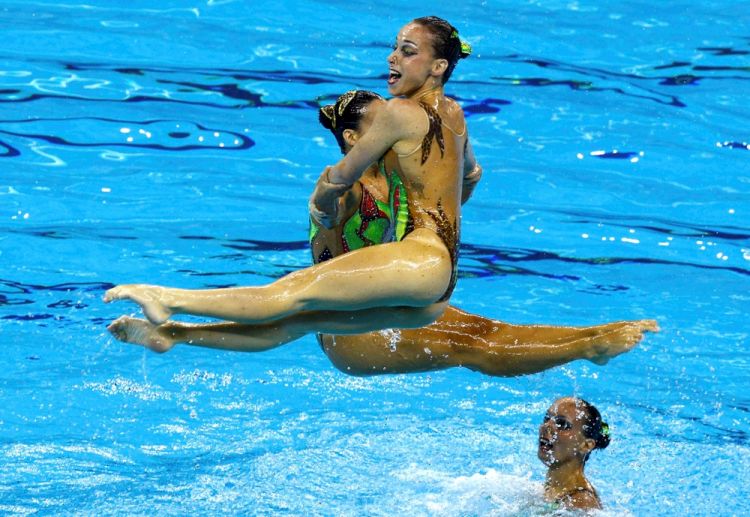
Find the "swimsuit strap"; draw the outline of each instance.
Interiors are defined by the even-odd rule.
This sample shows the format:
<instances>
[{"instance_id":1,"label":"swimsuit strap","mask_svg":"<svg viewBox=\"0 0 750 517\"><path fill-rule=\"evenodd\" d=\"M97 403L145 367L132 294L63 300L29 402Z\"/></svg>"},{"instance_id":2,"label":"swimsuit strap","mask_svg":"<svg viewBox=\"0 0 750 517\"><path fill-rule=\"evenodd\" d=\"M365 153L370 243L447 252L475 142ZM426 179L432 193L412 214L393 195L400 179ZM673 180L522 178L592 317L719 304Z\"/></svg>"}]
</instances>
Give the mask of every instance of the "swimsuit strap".
<instances>
[{"instance_id":1,"label":"swimsuit strap","mask_svg":"<svg viewBox=\"0 0 750 517\"><path fill-rule=\"evenodd\" d=\"M456 131L447 124L446 123L442 123L442 125L452 132L455 136L462 137L466 134L466 124L464 121L464 126L462 131L460 133Z\"/></svg>"},{"instance_id":2,"label":"swimsuit strap","mask_svg":"<svg viewBox=\"0 0 750 517\"><path fill-rule=\"evenodd\" d=\"M428 130L421 143L416 146L413 150L405 154L396 154L401 158L407 157L422 149L421 164L424 164L427 160L431 151L432 141L436 139L441 152L442 157L444 154L445 144L442 129L443 124L440 116L436 109L423 101L419 100L419 105L423 108L428 119ZM448 129L453 132L449 127Z\"/></svg>"}]
</instances>

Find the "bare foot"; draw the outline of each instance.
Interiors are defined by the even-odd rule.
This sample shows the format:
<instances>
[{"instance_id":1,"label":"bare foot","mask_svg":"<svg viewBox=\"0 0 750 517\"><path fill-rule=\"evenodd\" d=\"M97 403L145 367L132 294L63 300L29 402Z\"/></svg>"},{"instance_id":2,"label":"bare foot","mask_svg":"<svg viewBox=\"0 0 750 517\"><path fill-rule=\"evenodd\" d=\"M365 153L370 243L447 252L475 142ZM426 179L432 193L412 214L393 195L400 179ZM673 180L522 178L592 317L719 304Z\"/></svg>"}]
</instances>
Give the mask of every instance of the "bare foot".
<instances>
[{"instance_id":1,"label":"bare foot","mask_svg":"<svg viewBox=\"0 0 750 517\"><path fill-rule=\"evenodd\" d=\"M107 303L118 300L130 300L140 305L143 312L150 322L158 326L168 320L172 313L168 308L163 301L167 289L157 286L142 284L129 284L117 286L107 291L104 296L104 301Z\"/></svg>"},{"instance_id":2,"label":"bare foot","mask_svg":"<svg viewBox=\"0 0 750 517\"><path fill-rule=\"evenodd\" d=\"M129 343L141 345L157 353L163 353L169 351L176 343L168 331L161 326L155 325L146 320L122 316L110 324L107 328L114 337L121 341Z\"/></svg>"},{"instance_id":3,"label":"bare foot","mask_svg":"<svg viewBox=\"0 0 750 517\"><path fill-rule=\"evenodd\" d=\"M592 337L590 355L586 358L595 364L603 365L616 356L629 351L637 345L643 338L645 332L659 332L658 323L654 320L638 320L613 323L595 327L597 334Z\"/></svg>"}]
</instances>

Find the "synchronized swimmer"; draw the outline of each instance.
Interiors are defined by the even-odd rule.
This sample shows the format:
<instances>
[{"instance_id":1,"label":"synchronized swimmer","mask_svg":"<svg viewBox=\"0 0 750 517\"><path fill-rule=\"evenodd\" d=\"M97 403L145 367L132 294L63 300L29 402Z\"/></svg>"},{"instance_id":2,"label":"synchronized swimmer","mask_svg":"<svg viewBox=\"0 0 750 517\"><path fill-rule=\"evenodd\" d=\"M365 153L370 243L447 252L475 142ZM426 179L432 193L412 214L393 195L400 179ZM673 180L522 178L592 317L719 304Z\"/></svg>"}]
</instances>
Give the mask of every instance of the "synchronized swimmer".
<instances>
[{"instance_id":1,"label":"synchronized swimmer","mask_svg":"<svg viewBox=\"0 0 750 517\"><path fill-rule=\"evenodd\" d=\"M553 505L551 509L559 508L592 510L602 508L598 493L586 477L584 471L585 465L592 451L606 448L610 442L610 430L597 408L583 399L572 397L564 397L555 401L547 411L539 429L538 450L538 457L548 468L544 488L544 498Z\"/></svg>"},{"instance_id":2,"label":"synchronized swimmer","mask_svg":"<svg viewBox=\"0 0 750 517\"><path fill-rule=\"evenodd\" d=\"M263 286L202 290L191 290L141 284L122 285L106 291L104 301L129 300L140 305L147 320L121 316L108 327L118 339L165 353L178 343L218 349L254 352L271 349L315 332L323 349L337 369L352 375L419 372L461 366L493 376L515 376L537 372L581 358L600 364L633 348L647 331L659 331L655 320L622 321L587 327L514 325L465 312L448 304L457 279L461 205L469 199L483 171L474 157L463 112L456 102L445 96L444 87L458 61L471 53L451 24L437 17L416 18L401 29L389 58L388 90L393 97L387 101L372 92L351 90L320 110L320 121L335 137L345 157L321 173L309 202L311 221L310 243L315 264ZM562 398L552 404L539 431L538 456L548 467L544 498L556 507L587 509L602 508L598 495L584 475L584 465L592 450L608 446L609 432L596 408L578 398ZM217 323L188 324L169 320L174 314L188 314L225 320Z\"/></svg>"}]
</instances>

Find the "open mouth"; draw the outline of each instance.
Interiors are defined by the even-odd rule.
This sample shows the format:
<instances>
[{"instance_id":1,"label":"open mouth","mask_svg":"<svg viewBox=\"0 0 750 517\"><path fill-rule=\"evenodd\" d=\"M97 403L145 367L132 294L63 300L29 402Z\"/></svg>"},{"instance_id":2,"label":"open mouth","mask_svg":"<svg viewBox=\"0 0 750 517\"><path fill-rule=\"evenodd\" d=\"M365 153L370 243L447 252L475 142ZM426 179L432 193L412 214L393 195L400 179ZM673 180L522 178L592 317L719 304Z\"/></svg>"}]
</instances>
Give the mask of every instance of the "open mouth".
<instances>
[{"instance_id":1,"label":"open mouth","mask_svg":"<svg viewBox=\"0 0 750 517\"><path fill-rule=\"evenodd\" d=\"M549 449L551 449L553 445L551 441L548 440L540 437L539 440L539 444L540 448Z\"/></svg>"},{"instance_id":2,"label":"open mouth","mask_svg":"<svg viewBox=\"0 0 750 517\"><path fill-rule=\"evenodd\" d=\"M401 73L391 69L389 72L388 81L387 81L389 85L392 85L396 83L401 77Z\"/></svg>"}]
</instances>

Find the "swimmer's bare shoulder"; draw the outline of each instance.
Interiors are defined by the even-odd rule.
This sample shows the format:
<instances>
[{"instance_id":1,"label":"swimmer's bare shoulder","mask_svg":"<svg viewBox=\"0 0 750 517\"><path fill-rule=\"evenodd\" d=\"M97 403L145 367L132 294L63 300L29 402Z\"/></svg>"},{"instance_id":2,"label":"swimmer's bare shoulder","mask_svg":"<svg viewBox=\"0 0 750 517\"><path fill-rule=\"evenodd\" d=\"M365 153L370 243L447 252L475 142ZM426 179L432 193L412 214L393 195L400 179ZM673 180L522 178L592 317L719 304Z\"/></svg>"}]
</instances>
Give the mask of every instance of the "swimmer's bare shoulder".
<instances>
[{"instance_id":1,"label":"swimmer's bare shoulder","mask_svg":"<svg viewBox=\"0 0 750 517\"><path fill-rule=\"evenodd\" d=\"M601 509L602 507L599 499L596 494L588 490L579 490L565 497L565 501L561 501L568 507L578 509L586 510Z\"/></svg>"},{"instance_id":2,"label":"swimmer's bare shoulder","mask_svg":"<svg viewBox=\"0 0 750 517\"><path fill-rule=\"evenodd\" d=\"M421 140L429 128L429 122L422 109L416 102L406 99L395 98L387 101L385 106L379 110L368 131L358 140L357 145L329 170L326 177L328 183L350 186L360 177L365 168L375 162L391 148L397 153L402 153L411 147L413 149ZM317 206L318 193L313 193Z\"/></svg>"},{"instance_id":3,"label":"swimmer's bare shoulder","mask_svg":"<svg viewBox=\"0 0 750 517\"><path fill-rule=\"evenodd\" d=\"M417 103L413 100L401 98L393 98L388 100L385 107L379 114L383 116L383 122L389 126L398 128L397 133L399 137L398 141L394 143L393 148L395 152L400 154L411 151L422 139L429 129L429 121L426 116L424 109Z\"/></svg>"},{"instance_id":4,"label":"swimmer's bare shoulder","mask_svg":"<svg viewBox=\"0 0 750 517\"><path fill-rule=\"evenodd\" d=\"M460 105L454 100L446 96L446 106L445 111L447 120L449 123L452 130L457 133L464 133L466 123L465 119L465 115Z\"/></svg>"}]
</instances>

